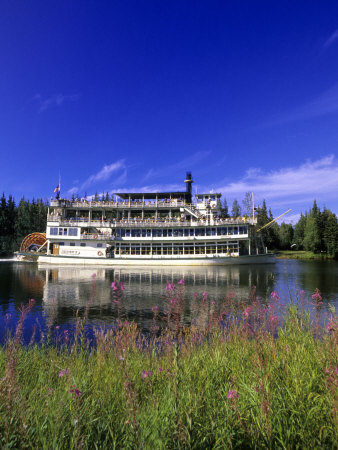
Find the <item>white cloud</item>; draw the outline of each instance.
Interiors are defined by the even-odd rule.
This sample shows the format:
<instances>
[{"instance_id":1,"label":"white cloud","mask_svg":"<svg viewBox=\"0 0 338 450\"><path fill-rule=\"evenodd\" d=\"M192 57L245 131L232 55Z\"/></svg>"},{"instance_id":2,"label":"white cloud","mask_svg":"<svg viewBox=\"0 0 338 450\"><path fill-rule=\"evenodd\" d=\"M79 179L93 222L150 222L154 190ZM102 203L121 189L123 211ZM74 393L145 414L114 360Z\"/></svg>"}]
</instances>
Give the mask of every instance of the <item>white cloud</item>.
<instances>
[{"instance_id":1,"label":"white cloud","mask_svg":"<svg viewBox=\"0 0 338 450\"><path fill-rule=\"evenodd\" d=\"M143 180L145 181L151 178L159 177L165 175L169 173L174 173L179 170L180 171L190 170L190 168L201 162L201 161L209 156L211 152L209 151L199 151L187 157L180 161L174 162L169 163L167 166L155 169L152 168L148 171Z\"/></svg>"},{"instance_id":2,"label":"white cloud","mask_svg":"<svg viewBox=\"0 0 338 450\"><path fill-rule=\"evenodd\" d=\"M283 115L265 123L257 128L264 128L268 126L272 126L285 124L291 122L310 119L338 112L338 84L335 84L329 89L323 92L312 100L298 107Z\"/></svg>"},{"instance_id":3,"label":"white cloud","mask_svg":"<svg viewBox=\"0 0 338 450\"><path fill-rule=\"evenodd\" d=\"M338 29L331 34L331 35L326 41L323 46L325 48L326 48L332 45L338 38Z\"/></svg>"},{"instance_id":4,"label":"white cloud","mask_svg":"<svg viewBox=\"0 0 338 450\"><path fill-rule=\"evenodd\" d=\"M38 101L39 105L39 112L41 113L49 109L54 107L58 107L64 104L64 102L69 101L75 101L79 99L81 95L77 94L67 95L59 94L55 94L47 98L42 98L41 94L37 94L34 98L34 100Z\"/></svg>"},{"instance_id":5,"label":"white cloud","mask_svg":"<svg viewBox=\"0 0 338 450\"><path fill-rule=\"evenodd\" d=\"M323 206L325 205L329 207L336 213L338 212L338 206L336 201L338 188L338 163L332 154L313 162L307 161L303 164L297 167L281 168L283 169L267 172L250 168L240 180L224 185L216 186L217 191L222 192L226 199L232 201L235 197L239 200L243 199L246 192L254 192L256 200L261 203L264 198L272 209L286 208L284 209L293 208L293 214L298 214L302 211L304 212L310 208L314 199Z\"/></svg>"},{"instance_id":6,"label":"white cloud","mask_svg":"<svg viewBox=\"0 0 338 450\"><path fill-rule=\"evenodd\" d=\"M109 165L104 165L104 167L97 173L90 176L81 186L80 190L81 190L91 185L102 181L106 181L114 172L117 172L122 169L125 169L125 161L126 160L122 159L116 162ZM124 176L125 178L126 176L126 172Z\"/></svg>"}]
</instances>

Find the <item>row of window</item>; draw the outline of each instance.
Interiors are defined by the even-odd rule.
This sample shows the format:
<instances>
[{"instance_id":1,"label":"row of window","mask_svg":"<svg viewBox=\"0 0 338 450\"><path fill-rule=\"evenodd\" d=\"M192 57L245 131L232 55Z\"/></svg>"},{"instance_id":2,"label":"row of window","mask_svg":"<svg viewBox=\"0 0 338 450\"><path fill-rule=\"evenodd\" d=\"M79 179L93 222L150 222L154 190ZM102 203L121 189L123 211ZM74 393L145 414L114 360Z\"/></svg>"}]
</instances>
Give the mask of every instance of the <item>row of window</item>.
<instances>
[{"instance_id":1,"label":"row of window","mask_svg":"<svg viewBox=\"0 0 338 450\"><path fill-rule=\"evenodd\" d=\"M67 243L67 245L71 246L75 246L86 247L86 243L82 243L69 242L71 243ZM101 243L97 243L96 246L96 248L103 248L103 244ZM59 242L55 245L63 246L66 244L63 242ZM93 247L93 245L90 246Z\"/></svg>"},{"instance_id":2,"label":"row of window","mask_svg":"<svg viewBox=\"0 0 338 450\"><path fill-rule=\"evenodd\" d=\"M240 235L244 235L248 234L248 226L230 226L226 227L210 227L175 229L116 229L116 237L180 237L215 236Z\"/></svg>"},{"instance_id":3,"label":"row of window","mask_svg":"<svg viewBox=\"0 0 338 450\"><path fill-rule=\"evenodd\" d=\"M78 229L76 228L65 228L51 227L49 230L50 235L67 236L77 236L78 234Z\"/></svg>"},{"instance_id":4,"label":"row of window","mask_svg":"<svg viewBox=\"0 0 338 450\"><path fill-rule=\"evenodd\" d=\"M219 254L231 254L239 252L239 246L238 242L225 242L221 243L203 243L167 244L116 244L115 254L120 255L186 255Z\"/></svg>"}]
</instances>

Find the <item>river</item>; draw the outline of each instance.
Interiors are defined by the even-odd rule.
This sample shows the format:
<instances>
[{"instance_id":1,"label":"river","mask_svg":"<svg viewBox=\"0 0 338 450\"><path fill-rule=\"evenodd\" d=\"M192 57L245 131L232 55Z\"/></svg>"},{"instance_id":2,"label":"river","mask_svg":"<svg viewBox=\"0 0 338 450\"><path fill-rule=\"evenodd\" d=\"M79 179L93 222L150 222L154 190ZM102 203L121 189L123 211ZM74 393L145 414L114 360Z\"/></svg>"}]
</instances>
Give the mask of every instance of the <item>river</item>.
<instances>
[{"instance_id":1,"label":"river","mask_svg":"<svg viewBox=\"0 0 338 450\"><path fill-rule=\"evenodd\" d=\"M212 301L216 308L230 292L234 292L234 301L241 299L248 299L250 290L255 286L258 295L267 300L272 291L276 291L283 302L296 301L300 291L305 291L306 307L313 309L311 295L319 288L323 298L323 310L329 310L329 304L338 307L338 261L320 261L278 260L275 265L208 267L158 267L114 268L43 266L32 263L20 263L3 258L0 262L0 342L3 342L6 327L14 331L20 312L20 306L31 299L35 300L34 306L25 323L25 340L29 341L33 329L44 330L49 319L61 329L73 329L76 319L76 314L83 314L88 304L88 327L109 327L121 312L114 303L114 293L111 287L112 281L122 281L125 288L121 304L124 318L136 321L142 329L147 330L151 325L153 318L153 306L158 307L160 312L165 310L165 288L168 282L175 282L184 279L184 295L187 300L185 311L185 321L189 325L191 309L188 304L196 292L199 296L204 292L208 292L208 302Z\"/></svg>"}]
</instances>

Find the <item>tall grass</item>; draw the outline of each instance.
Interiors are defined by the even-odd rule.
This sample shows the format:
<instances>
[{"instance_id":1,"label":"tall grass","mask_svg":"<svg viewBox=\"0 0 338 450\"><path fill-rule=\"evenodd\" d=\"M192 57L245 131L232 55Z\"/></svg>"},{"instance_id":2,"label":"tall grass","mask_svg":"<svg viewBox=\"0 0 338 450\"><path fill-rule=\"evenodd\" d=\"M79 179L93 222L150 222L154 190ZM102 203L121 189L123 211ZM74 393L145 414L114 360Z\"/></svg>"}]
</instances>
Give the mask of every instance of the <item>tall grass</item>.
<instances>
[{"instance_id":1,"label":"tall grass","mask_svg":"<svg viewBox=\"0 0 338 450\"><path fill-rule=\"evenodd\" d=\"M334 310L324 329L317 320L311 323L308 314L297 304L289 305L281 311L281 303L277 293L272 293L268 302L258 298L253 288L248 303L238 302L230 292L218 309L205 292L193 297L191 311L191 325L187 328L183 319L186 306L183 280L177 285L168 282L165 292L167 306L161 312L155 305L153 327L145 336L135 324L125 321L122 312L124 284L112 283L113 301L120 317L112 329L95 331L95 346L91 347L83 332L84 318L78 321L74 337L67 336L62 342L50 320L48 335L42 343L26 346L20 345L25 318L34 304L23 307L16 334L8 339L0 351L0 448L132 448L160 449L169 448L278 448L285 449L337 448L337 321ZM319 296L313 298L316 309L321 308Z\"/></svg>"}]
</instances>

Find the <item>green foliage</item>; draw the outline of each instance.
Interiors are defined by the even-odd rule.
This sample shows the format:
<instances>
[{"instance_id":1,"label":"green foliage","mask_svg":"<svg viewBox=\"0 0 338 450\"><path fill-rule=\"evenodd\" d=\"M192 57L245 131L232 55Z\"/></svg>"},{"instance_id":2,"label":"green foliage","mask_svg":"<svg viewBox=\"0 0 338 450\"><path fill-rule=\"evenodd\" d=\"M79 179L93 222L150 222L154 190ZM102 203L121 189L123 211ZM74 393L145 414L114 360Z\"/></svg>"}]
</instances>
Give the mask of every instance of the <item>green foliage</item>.
<instances>
[{"instance_id":1,"label":"green foliage","mask_svg":"<svg viewBox=\"0 0 338 450\"><path fill-rule=\"evenodd\" d=\"M232 212L231 214L233 218L236 218L240 216L241 214L241 209L239 204L237 200L235 199L233 202L232 208Z\"/></svg>"},{"instance_id":2,"label":"green foliage","mask_svg":"<svg viewBox=\"0 0 338 450\"><path fill-rule=\"evenodd\" d=\"M154 449L183 448L335 448L337 437L335 418L336 386L337 380L336 335L324 335L317 339L306 315L302 314L297 308L291 305L276 339L271 333L257 333L254 339L245 330L246 319L238 325L233 324L226 330L216 326L206 333L194 326L175 337L169 330L160 338L144 338L134 324L121 324L116 331L96 332L97 347L90 351L84 339L72 347L40 345L25 348L12 341L0 349L0 448L81 448L85 449L136 448Z\"/></svg>"},{"instance_id":3,"label":"green foliage","mask_svg":"<svg viewBox=\"0 0 338 450\"><path fill-rule=\"evenodd\" d=\"M3 194L0 200L0 255L8 255L17 250L23 238L33 232L44 232L46 228L46 221L48 204L40 199L34 200L30 202L22 198L17 208L14 201L14 200L10 195L7 200Z\"/></svg>"},{"instance_id":4,"label":"green foliage","mask_svg":"<svg viewBox=\"0 0 338 450\"><path fill-rule=\"evenodd\" d=\"M287 224L283 222L280 226L279 229L279 244L280 242L279 248L285 250L290 249L293 240L294 230L291 224Z\"/></svg>"}]
</instances>

